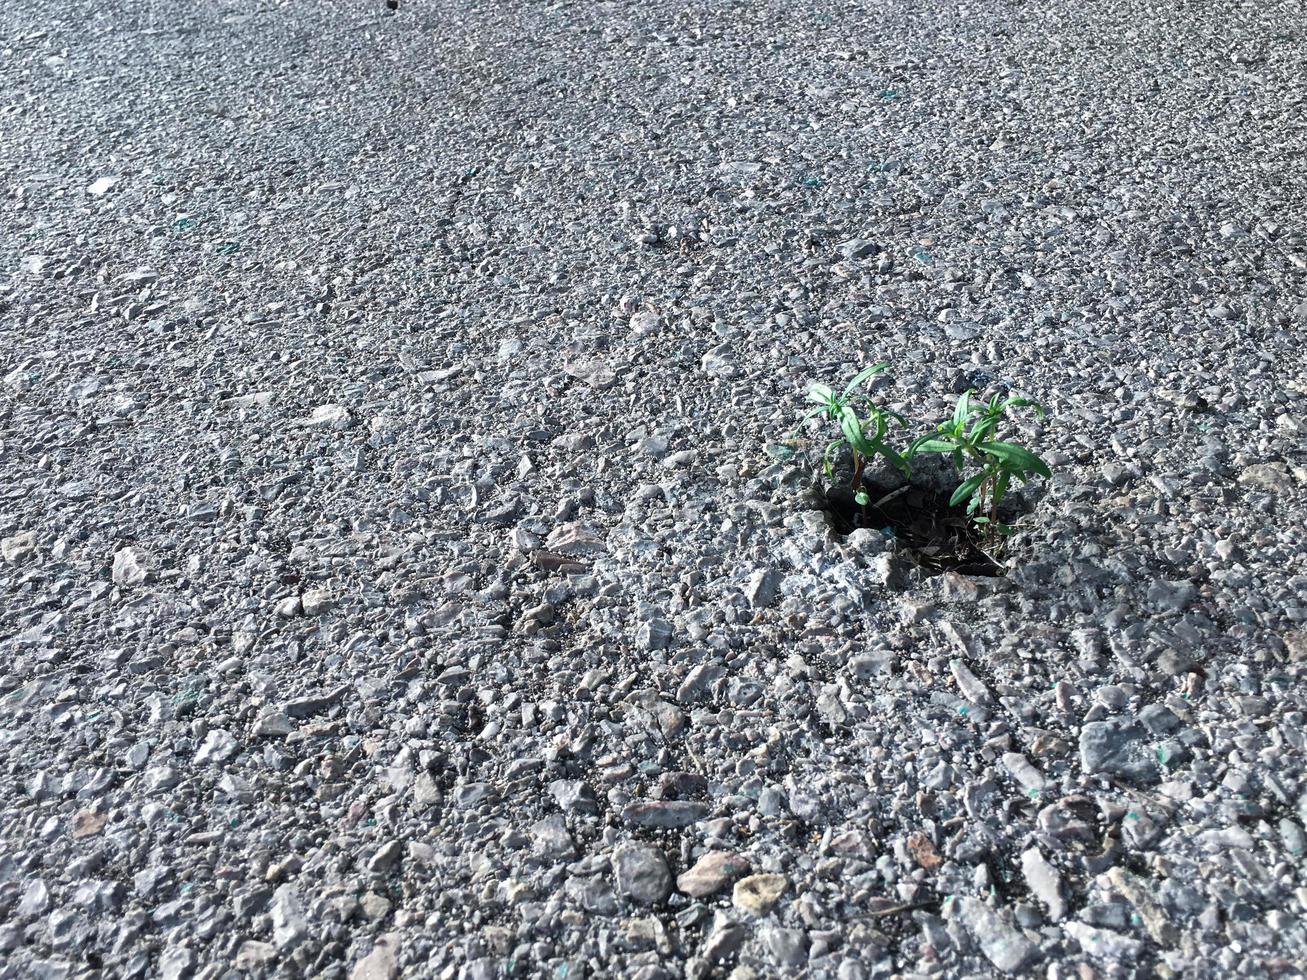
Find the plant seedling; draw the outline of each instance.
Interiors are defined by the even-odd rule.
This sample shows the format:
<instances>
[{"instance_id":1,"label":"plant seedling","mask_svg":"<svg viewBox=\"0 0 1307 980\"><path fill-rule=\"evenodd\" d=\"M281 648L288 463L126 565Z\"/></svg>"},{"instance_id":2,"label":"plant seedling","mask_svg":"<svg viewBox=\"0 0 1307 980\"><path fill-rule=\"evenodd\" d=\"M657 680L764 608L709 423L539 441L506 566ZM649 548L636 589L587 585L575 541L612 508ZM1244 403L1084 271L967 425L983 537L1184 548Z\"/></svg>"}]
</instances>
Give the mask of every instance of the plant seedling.
<instances>
[{"instance_id":1,"label":"plant seedling","mask_svg":"<svg viewBox=\"0 0 1307 980\"><path fill-rule=\"evenodd\" d=\"M991 541L1011 530L998 520L998 509L1014 477L1025 483L1033 475L1050 478L1051 470L1039 457L1022 446L993 438L1008 408L1031 407L1041 419L1045 414L1041 405L1027 398L994 396L987 402L972 399L973 391L969 390L958 399L951 419L939 424L936 431L914 440L905 454L909 459L921 452L947 454L961 476L970 464L979 464L980 470L962 481L950 498L950 507L966 501L968 514L974 523L984 527Z\"/></svg>"},{"instance_id":2,"label":"plant seedling","mask_svg":"<svg viewBox=\"0 0 1307 980\"><path fill-rule=\"evenodd\" d=\"M906 419L894 411L879 406L865 393L857 390L871 378L887 369L889 364L879 363L860 370L838 394L829 386L819 383L810 384L806 400L815 405L803 416L791 437L811 418L821 416L836 423L841 435L829 443L822 456L827 476L834 478L833 453L842 446L849 446L853 457L853 471L851 487L857 503L864 507L871 501L861 481L868 460L880 456L907 476L910 471L908 460L885 442L891 420L906 426ZM856 405L862 405L865 415L860 417Z\"/></svg>"}]
</instances>

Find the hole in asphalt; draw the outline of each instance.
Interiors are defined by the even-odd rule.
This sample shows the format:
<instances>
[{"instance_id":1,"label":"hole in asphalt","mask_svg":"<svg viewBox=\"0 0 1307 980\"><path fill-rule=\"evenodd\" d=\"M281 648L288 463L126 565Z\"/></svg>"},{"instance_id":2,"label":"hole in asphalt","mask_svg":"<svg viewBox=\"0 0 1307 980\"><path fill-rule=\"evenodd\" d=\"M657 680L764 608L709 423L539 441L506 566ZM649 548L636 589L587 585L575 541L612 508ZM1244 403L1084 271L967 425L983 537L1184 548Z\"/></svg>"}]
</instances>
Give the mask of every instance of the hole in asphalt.
<instances>
[{"instance_id":1,"label":"hole in asphalt","mask_svg":"<svg viewBox=\"0 0 1307 980\"><path fill-rule=\"evenodd\" d=\"M890 540L930 575L953 571L963 575L997 577L1005 574L1006 569L993 558L982 537L968 519L964 506L950 507L948 502L954 487L937 488L923 481L876 482L864 480L864 487L870 499L866 506L858 505L850 487L842 485L827 487L824 509L835 531L842 536L861 528L877 531ZM1017 498L1010 497L1004 502L1001 517L1008 522L1025 510Z\"/></svg>"}]
</instances>

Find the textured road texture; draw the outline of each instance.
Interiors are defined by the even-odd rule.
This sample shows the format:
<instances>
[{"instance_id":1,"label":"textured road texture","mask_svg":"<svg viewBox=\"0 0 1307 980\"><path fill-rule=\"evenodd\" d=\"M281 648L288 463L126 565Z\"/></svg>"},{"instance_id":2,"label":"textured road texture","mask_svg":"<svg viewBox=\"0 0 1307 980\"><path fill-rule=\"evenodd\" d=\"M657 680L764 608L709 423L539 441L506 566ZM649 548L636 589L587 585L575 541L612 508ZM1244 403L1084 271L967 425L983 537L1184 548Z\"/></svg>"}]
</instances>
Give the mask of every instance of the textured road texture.
<instances>
[{"instance_id":1,"label":"textured road texture","mask_svg":"<svg viewBox=\"0 0 1307 980\"><path fill-rule=\"evenodd\" d=\"M1307 673L1307 17L1301 2L602 2L307 0L4 0L0 24L0 977L642 978L1297 977L1307 973L1304 722ZM1040 453L1053 473L1015 489L999 576L937 571L941 558L876 511L852 532L832 516L850 469L815 419L791 438L810 382L838 383L883 360L868 394L906 417L898 446L947 417L960 392L1025 394L1048 411L1014 410L1002 435ZM922 463L901 499L922 510L951 477ZM873 490L893 492L893 475L873 467Z\"/></svg>"}]
</instances>

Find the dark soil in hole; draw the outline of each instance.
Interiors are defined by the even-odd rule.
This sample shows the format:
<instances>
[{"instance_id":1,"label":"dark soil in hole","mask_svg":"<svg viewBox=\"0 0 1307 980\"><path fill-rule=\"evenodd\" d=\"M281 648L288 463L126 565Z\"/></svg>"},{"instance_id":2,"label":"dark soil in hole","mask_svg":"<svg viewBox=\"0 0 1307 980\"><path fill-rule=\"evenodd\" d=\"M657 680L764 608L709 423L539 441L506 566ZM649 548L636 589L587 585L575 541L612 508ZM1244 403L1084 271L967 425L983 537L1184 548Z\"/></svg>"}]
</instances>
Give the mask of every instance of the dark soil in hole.
<instances>
[{"instance_id":1,"label":"dark soil in hole","mask_svg":"<svg viewBox=\"0 0 1307 980\"><path fill-rule=\"evenodd\" d=\"M846 535L858 528L869 528L890 537L930 575L953 571L966 575L997 577L1005 574L1005 569L983 550L981 537L968 520L964 506L950 507L948 503L953 487L941 490L922 483L863 483L872 502L864 508L855 502L853 492L846 486L829 487L826 492L826 509L838 534ZM1013 518L1005 501L1003 518Z\"/></svg>"}]
</instances>

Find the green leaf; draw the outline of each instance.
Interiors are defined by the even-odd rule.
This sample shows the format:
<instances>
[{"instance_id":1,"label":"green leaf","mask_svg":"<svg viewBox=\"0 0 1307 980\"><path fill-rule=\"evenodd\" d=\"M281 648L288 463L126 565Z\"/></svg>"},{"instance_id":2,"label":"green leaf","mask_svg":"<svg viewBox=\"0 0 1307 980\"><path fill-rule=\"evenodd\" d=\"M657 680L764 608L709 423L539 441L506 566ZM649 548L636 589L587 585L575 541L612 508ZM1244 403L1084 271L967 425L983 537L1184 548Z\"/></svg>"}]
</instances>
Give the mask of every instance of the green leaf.
<instances>
[{"instance_id":1,"label":"green leaf","mask_svg":"<svg viewBox=\"0 0 1307 980\"><path fill-rule=\"evenodd\" d=\"M996 510L1005 495L1009 485L1011 474L1008 470L1004 469L998 475L995 481L993 492L993 497L994 507Z\"/></svg>"},{"instance_id":2,"label":"green leaf","mask_svg":"<svg viewBox=\"0 0 1307 980\"><path fill-rule=\"evenodd\" d=\"M847 397L853 391L860 386L867 380L877 374L887 369L889 365L883 362L865 368L858 372L851 381L847 384L842 393L841 398Z\"/></svg>"},{"instance_id":3,"label":"green leaf","mask_svg":"<svg viewBox=\"0 0 1307 980\"><path fill-rule=\"evenodd\" d=\"M861 423L852 409L847 408L841 413L840 422L841 428L844 438L853 449L865 456L869 456L874 453L874 449L864 435Z\"/></svg>"},{"instance_id":4,"label":"green leaf","mask_svg":"<svg viewBox=\"0 0 1307 980\"><path fill-rule=\"evenodd\" d=\"M956 448L956 443L933 436L925 436L913 441L909 449L909 456L920 452L935 453L952 453Z\"/></svg>"},{"instance_id":5,"label":"green leaf","mask_svg":"<svg viewBox=\"0 0 1307 980\"><path fill-rule=\"evenodd\" d=\"M875 447L876 451L906 476L910 474L910 464L905 458L892 448L882 443L877 443Z\"/></svg>"},{"instance_id":6,"label":"green leaf","mask_svg":"<svg viewBox=\"0 0 1307 980\"><path fill-rule=\"evenodd\" d=\"M953 493L950 499L949 506L955 506L973 496L988 476L983 472L974 475L958 486Z\"/></svg>"},{"instance_id":7,"label":"green leaf","mask_svg":"<svg viewBox=\"0 0 1307 980\"><path fill-rule=\"evenodd\" d=\"M856 412L852 407L845 405L840 408L837 418L840 428L847 440L852 432L860 437L862 433L862 426Z\"/></svg>"},{"instance_id":8,"label":"green leaf","mask_svg":"<svg viewBox=\"0 0 1307 980\"><path fill-rule=\"evenodd\" d=\"M803 415L788 438L793 440L808 421L815 416L821 414L825 411L825 407L816 407L804 413Z\"/></svg>"},{"instance_id":9,"label":"green leaf","mask_svg":"<svg viewBox=\"0 0 1307 980\"><path fill-rule=\"evenodd\" d=\"M833 390L829 386L819 383L814 382L809 386L807 394L807 400L823 404L829 404L835 402Z\"/></svg>"},{"instance_id":10,"label":"green leaf","mask_svg":"<svg viewBox=\"0 0 1307 980\"><path fill-rule=\"evenodd\" d=\"M1040 474L1046 478L1051 477L1051 469L1040 459L1028 450L1014 444L991 440L976 447L981 451L997 458L1015 469L1021 474L1032 472Z\"/></svg>"},{"instance_id":11,"label":"green leaf","mask_svg":"<svg viewBox=\"0 0 1307 980\"><path fill-rule=\"evenodd\" d=\"M970 437L973 442L978 442L983 440L993 432L997 424L997 418L993 416L986 416L976 423L971 430Z\"/></svg>"},{"instance_id":12,"label":"green leaf","mask_svg":"<svg viewBox=\"0 0 1307 980\"><path fill-rule=\"evenodd\" d=\"M970 403L971 389L961 395L956 404L952 419L952 425L956 428L962 426L970 413Z\"/></svg>"},{"instance_id":13,"label":"green leaf","mask_svg":"<svg viewBox=\"0 0 1307 980\"><path fill-rule=\"evenodd\" d=\"M877 444L883 439L887 432L888 427L885 421L884 414L877 410L873 415L871 419L875 424L875 432L872 441Z\"/></svg>"},{"instance_id":14,"label":"green leaf","mask_svg":"<svg viewBox=\"0 0 1307 980\"><path fill-rule=\"evenodd\" d=\"M856 503L862 506L867 506L870 502L870 497L865 489L859 489L854 498Z\"/></svg>"},{"instance_id":15,"label":"green leaf","mask_svg":"<svg viewBox=\"0 0 1307 980\"><path fill-rule=\"evenodd\" d=\"M1033 400L1018 396L1010 398L1004 402L1002 408L1015 407L1031 407L1041 419L1045 417L1045 410L1041 404Z\"/></svg>"},{"instance_id":16,"label":"green leaf","mask_svg":"<svg viewBox=\"0 0 1307 980\"><path fill-rule=\"evenodd\" d=\"M831 459L832 452L838 447L844 444L843 438L830 441L823 453L823 462L825 472L828 478L834 479L834 468Z\"/></svg>"}]
</instances>

